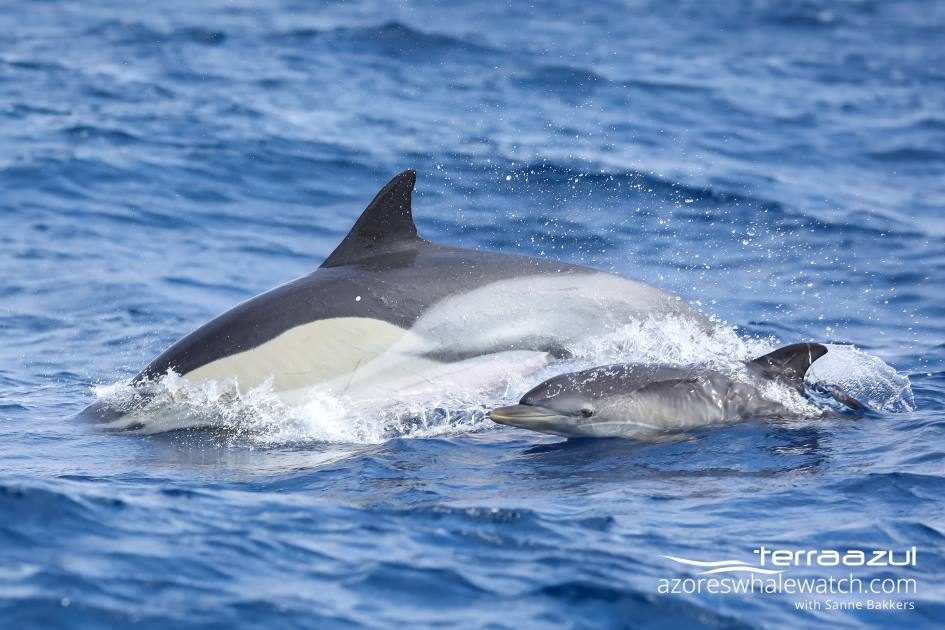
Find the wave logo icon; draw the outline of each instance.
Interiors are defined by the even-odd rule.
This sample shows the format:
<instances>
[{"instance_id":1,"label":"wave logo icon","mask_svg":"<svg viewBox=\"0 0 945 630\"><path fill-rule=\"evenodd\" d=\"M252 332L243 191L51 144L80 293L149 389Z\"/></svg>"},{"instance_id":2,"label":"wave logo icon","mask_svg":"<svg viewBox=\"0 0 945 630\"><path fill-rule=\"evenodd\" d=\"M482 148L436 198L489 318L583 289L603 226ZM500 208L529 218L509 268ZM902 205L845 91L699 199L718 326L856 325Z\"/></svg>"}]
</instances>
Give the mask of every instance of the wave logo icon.
<instances>
[{"instance_id":1,"label":"wave logo icon","mask_svg":"<svg viewBox=\"0 0 945 630\"><path fill-rule=\"evenodd\" d=\"M743 561L736 560L704 561L694 560L678 557L665 555L661 557L683 564L706 569L698 573L702 575L707 574L732 573L738 572L762 574L778 574L783 572L779 570L766 569L751 565Z\"/></svg>"}]
</instances>

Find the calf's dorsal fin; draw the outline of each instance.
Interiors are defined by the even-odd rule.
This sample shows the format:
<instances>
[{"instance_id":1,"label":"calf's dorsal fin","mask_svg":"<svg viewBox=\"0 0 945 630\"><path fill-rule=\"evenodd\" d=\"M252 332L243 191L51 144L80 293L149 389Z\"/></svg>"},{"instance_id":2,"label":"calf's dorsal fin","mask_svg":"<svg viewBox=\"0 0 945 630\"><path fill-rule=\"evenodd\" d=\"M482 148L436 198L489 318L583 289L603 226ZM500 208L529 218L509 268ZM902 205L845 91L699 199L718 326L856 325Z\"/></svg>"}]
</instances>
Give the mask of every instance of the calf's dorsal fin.
<instances>
[{"instance_id":1,"label":"calf's dorsal fin","mask_svg":"<svg viewBox=\"0 0 945 630\"><path fill-rule=\"evenodd\" d=\"M413 170L407 170L393 177L377 194L361 215L348 234L323 263L321 267L330 267L348 264L362 260L378 254L397 250L421 240L419 236L412 216L411 201L417 173Z\"/></svg>"},{"instance_id":2,"label":"calf's dorsal fin","mask_svg":"<svg viewBox=\"0 0 945 630\"><path fill-rule=\"evenodd\" d=\"M802 393L804 389L804 377L813 362L827 353L827 349L824 345L815 343L799 343L783 347L756 359L750 362L749 366L760 372L765 377L780 381Z\"/></svg>"}]
</instances>

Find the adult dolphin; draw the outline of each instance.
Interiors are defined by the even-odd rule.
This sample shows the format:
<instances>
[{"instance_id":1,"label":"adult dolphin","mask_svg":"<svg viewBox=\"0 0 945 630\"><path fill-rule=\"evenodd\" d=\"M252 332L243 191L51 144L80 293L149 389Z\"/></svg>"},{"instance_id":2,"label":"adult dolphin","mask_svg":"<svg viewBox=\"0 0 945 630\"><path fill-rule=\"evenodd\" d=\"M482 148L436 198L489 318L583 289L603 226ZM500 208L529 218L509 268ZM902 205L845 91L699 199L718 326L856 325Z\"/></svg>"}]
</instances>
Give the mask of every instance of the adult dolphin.
<instances>
[{"instance_id":1,"label":"adult dolphin","mask_svg":"<svg viewBox=\"0 0 945 630\"><path fill-rule=\"evenodd\" d=\"M555 357L566 356L575 343L649 315L684 317L709 330L710 321L677 297L650 286L612 274L554 260L439 245L419 237L410 205L417 174L411 169L397 175L379 191L341 243L314 272L241 303L181 339L148 364L134 379L135 384L157 378L172 370L193 382L234 378L242 390L267 382L286 400L291 402L313 385L324 384L338 392L397 392L422 383L442 383L445 376L476 377L475 365L484 357L505 356L522 365L538 366Z\"/></svg>"}]
</instances>

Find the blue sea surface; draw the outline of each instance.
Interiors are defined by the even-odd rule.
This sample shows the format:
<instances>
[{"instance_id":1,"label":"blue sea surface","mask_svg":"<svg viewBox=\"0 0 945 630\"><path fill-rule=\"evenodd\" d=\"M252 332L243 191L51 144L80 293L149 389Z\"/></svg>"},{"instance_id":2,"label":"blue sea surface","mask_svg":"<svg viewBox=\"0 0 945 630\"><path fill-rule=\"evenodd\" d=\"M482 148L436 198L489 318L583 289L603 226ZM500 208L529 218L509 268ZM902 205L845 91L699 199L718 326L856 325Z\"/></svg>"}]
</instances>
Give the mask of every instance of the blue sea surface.
<instances>
[{"instance_id":1,"label":"blue sea surface","mask_svg":"<svg viewBox=\"0 0 945 630\"><path fill-rule=\"evenodd\" d=\"M771 0L493 3L244 1L150 2L48 0L0 4L0 627L264 628L461 626L522 627L942 627L945 611L945 2ZM341 438L318 412L302 419L255 415L238 431L177 431L140 435L102 432L75 416L98 396L108 395L176 339L239 302L318 267L387 178L410 166L419 172L413 212L424 237L448 244L568 260L619 273L667 289L727 323L745 343L790 343L810 338L860 350L839 372L866 369L864 391L879 390L881 402L865 413L792 422L759 421L695 432L677 441L570 440L494 425L475 409L436 405L413 421ZM797 609L807 595L660 593L660 579L709 577L665 557L755 563L760 545L773 549L918 550L911 567L791 567L784 577L914 578L916 593L815 597L863 603L862 610ZM887 364L912 383L897 393L879 381ZM874 599L911 604L906 610L867 610ZM708 359L725 348L697 347L690 353Z\"/></svg>"}]
</instances>

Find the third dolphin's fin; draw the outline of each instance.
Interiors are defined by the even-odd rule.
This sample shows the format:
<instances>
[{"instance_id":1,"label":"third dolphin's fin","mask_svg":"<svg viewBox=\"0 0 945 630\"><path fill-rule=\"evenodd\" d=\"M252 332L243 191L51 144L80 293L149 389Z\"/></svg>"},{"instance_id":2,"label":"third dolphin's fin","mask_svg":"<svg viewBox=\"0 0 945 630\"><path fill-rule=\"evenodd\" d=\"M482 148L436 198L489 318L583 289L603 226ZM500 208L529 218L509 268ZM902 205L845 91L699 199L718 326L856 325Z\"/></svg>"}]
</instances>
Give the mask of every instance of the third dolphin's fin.
<instances>
[{"instance_id":1,"label":"third dolphin's fin","mask_svg":"<svg viewBox=\"0 0 945 630\"><path fill-rule=\"evenodd\" d=\"M821 344L811 343L799 343L783 347L750 362L749 367L755 370L765 377L779 381L795 389L800 393L804 393L804 377L813 362L827 353L827 348Z\"/></svg>"}]
</instances>

